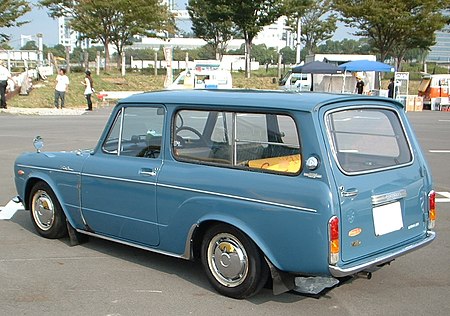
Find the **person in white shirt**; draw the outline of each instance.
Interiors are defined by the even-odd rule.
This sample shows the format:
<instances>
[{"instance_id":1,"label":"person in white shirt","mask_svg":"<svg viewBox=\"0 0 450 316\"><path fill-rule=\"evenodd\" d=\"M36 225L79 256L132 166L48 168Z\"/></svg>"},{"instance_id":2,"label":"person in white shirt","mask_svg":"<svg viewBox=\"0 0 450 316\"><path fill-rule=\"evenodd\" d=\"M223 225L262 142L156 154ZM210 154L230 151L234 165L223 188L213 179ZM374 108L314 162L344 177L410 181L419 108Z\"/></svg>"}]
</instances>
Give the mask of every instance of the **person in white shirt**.
<instances>
[{"instance_id":1,"label":"person in white shirt","mask_svg":"<svg viewBox=\"0 0 450 316\"><path fill-rule=\"evenodd\" d=\"M86 70L85 73L86 75L84 80L85 81L81 83L85 86L84 96L85 95L87 102L87 106L89 107L85 110L88 111L92 111L92 102L91 97L94 91L93 84L93 80L91 76L91 72L88 70Z\"/></svg>"},{"instance_id":2,"label":"person in white shirt","mask_svg":"<svg viewBox=\"0 0 450 316\"><path fill-rule=\"evenodd\" d=\"M69 83L69 79L66 74L66 70L62 68L59 71L59 73L56 78L55 94L55 98L54 103L55 108L59 108L59 100L61 100L61 110L64 106L65 96L65 94L68 90Z\"/></svg>"},{"instance_id":3,"label":"person in white shirt","mask_svg":"<svg viewBox=\"0 0 450 316\"><path fill-rule=\"evenodd\" d=\"M6 91L9 79L13 81L14 81L9 70L5 67L3 65L3 61L0 60L0 95L1 101L0 108L4 108L5 109L7 108L6 99Z\"/></svg>"}]
</instances>

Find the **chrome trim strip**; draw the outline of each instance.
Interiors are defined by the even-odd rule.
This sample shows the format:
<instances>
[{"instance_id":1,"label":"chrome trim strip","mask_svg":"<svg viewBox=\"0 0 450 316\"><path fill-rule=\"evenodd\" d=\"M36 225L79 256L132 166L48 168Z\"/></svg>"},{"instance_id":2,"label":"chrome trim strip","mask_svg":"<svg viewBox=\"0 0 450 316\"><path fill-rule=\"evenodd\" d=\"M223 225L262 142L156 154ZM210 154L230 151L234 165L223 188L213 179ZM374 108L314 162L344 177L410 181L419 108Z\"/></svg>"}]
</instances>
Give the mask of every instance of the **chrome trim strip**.
<instances>
[{"instance_id":1,"label":"chrome trim strip","mask_svg":"<svg viewBox=\"0 0 450 316\"><path fill-rule=\"evenodd\" d=\"M143 246L129 242L118 239L113 239L115 238L105 236L90 232L84 230L76 229L77 232L83 234L102 239L115 242L129 246L149 251L157 253L166 255L177 258L186 259L188 260L189 258L184 256L184 254L182 255L176 254L169 252L164 251L149 247Z\"/></svg>"},{"instance_id":2,"label":"chrome trim strip","mask_svg":"<svg viewBox=\"0 0 450 316\"><path fill-rule=\"evenodd\" d=\"M59 172L64 173L66 173L78 175L82 174L79 172L71 171L57 168L53 168L41 167L29 165L18 164L17 167L21 167L33 169L47 171Z\"/></svg>"},{"instance_id":3,"label":"chrome trim strip","mask_svg":"<svg viewBox=\"0 0 450 316\"><path fill-rule=\"evenodd\" d=\"M361 271L376 267L382 264L393 260L412 251L416 250L431 243L436 237L436 233L432 231L427 231L427 235L425 239L419 241L404 247L392 253L375 258L369 262L347 268L342 268L337 266L329 265L329 270L332 276L337 277L342 277L352 275L357 273Z\"/></svg>"},{"instance_id":4,"label":"chrome trim strip","mask_svg":"<svg viewBox=\"0 0 450 316\"><path fill-rule=\"evenodd\" d=\"M400 190L388 193L377 195L375 195L371 196L372 204L372 205L376 205L398 200L406 197L407 196L407 192L404 188Z\"/></svg>"},{"instance_id":5,"label":"chrome trim strip","mask_svg":"<svg viewBox=\"0 0 450 316\"><path fill-rule=\"evenodd\" d=\"M304 207L300 207L292 205L268 201L256 199L233 195L221 193L202 190L196 189L165 184L158 183L157 185L163 187L174 189L187 191L218 196L245 201L258 203L267 205L276 206L294 209L302 211L311 212L317 213L317 210L309 208Z\"/></svg>"},{"instance_id":6,"label":"chrome trim strip","mask_svg":"<svg viewBox=\"0 0 450 316\"><path fill-rule=\"evenodd\" d=\"M127 182L132 183L136 183L150 185L156 186L156 182L145 181L128 179L124 178L115 177L109 176L98 175L96 174L84 173L81 175L94 178L113 180ZM146 179L150 179L152 178L148 178Z\"/></svg>"},{"instance_id":7,"label":"chrome trim strip","mask_svg":"<svg viewBox=\"0 0 450 316\"><path fill-rule=\"evenodd\" d=\"M148 185L165 187L174 189L187 191L205 194L235 199L245 201L258 203L268 205L288 208L303 211L317 213L316 209L309 208L280 203L262 200L256 199L233 195L196 189L165 184L160 183L128 179L115 177L105 176L85 173L81 175L95 178L106 179L112 180L121 181L132 183L136 183ZM43 170L54 171L79 175L82 174L79 172L74 172L64 171L57 169L44 168L22 165L17 165L19 166L33 168Z\"/></svg>"}]
</instances>

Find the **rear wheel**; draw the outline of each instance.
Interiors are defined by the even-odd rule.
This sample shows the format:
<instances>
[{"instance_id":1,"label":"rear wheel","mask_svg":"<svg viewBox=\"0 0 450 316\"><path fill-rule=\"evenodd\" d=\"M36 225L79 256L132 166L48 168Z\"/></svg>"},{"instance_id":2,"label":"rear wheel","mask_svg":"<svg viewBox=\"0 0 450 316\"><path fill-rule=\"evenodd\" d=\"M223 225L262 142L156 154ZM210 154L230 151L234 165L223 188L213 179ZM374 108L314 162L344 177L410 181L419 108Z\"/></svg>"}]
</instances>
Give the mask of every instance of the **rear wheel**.
<instances>
[{"instance_id":1,"label":"rear wheel","mask_svg":"<svg viewBox=\"0 0 450 316\"><path fill-rule=\"evenodd\" d=\"M269 274L269 269L260 250L250 238L236 228L224 224L220 224L213 227L206 232L202 245L201 254L202 263L209 281L218 292L226 296L239 299L249 297L259 292L266 282Z\"/></svg>"},{"instance_id":2,"label":"rear wheel","mask_svg":"<svg viewBox=\"0 0 450 316\"><path fill-rule=\"evenodd\" d=\"M46 238L54 239L63 237L67 235L66 219L59 202L54 193L47 183L43 182L38 182L33 187L30 194L30 204L31 218L35 228L40 235Z\"/></svg>"}]
</instances>

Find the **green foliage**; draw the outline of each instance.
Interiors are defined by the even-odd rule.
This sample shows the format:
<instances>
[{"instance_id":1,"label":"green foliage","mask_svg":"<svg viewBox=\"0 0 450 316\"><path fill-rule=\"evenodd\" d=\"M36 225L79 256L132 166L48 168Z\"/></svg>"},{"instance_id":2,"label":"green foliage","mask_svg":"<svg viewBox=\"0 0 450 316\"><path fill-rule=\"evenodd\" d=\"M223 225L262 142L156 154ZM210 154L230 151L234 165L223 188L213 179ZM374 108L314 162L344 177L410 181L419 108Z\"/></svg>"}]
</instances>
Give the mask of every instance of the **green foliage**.
<instances>
[{"instance_id":1,"label":"green foliage","mask_svg":"<svg viewBox=\"0 0 450 316\"><path fill-rule=\"evenodd\" d=\"M173 33L175 30L174 17L170 12L167 7L158 0L134 0L132 1L122 0L41 0L40 4L48 8L52 17L73 16L69 24L72 29L81 33L81 40L87 38L103 44L105 48L106 61L108 65L109 52L108 47L110 43L115 46L117 52L121 55L125 46L130 43L133 36L138 35L151 36L162 30Z\"/></svg>"},{"instance_id":2,"label":"green foliage","mask_svg":"<svg viewBox=\"0 0 450 316\"><path fill-rule=\"evenodd\" d=\"M38 47L35 41L28 41L24 46L19 49L23 50L38 50Z\"/></svg>"},{"instance_id":3,"label":"green foliage","mask_svg":"<svg viewBox=\"0 0 450 316\"><path fill-rule=\"evenodd\" d=\"M445 19L442 14L442 10L449 7L450 4L448 0L398 0L384 1L364 0L334 0L334 8L342 15L342 19L347 25L356 29L355 35L365 37L369 39L370 43L379 54L381 61L384 61L388 54L395 55L402 58L407 50L414 47L429 48L434 42L434 32L442 28L445 23Z\"/></svg>"},{"instance_id":4,"label":"green foliage","mask_svg":"<svg viewBox=\"0 0 450 316\"><path fill-rule=\"evenodd\" d=\"M9 50L13 49L12 46L9 45L8 42L0 42L0 49L5 50Z\"/></svg>"},{"instance_id":5,"label":"green foliage","mask_svg":"<svg viewBox=\"0 0 450 316\"><path fill-rule=\"evenodd\" d=\"M372 48L369 44L368 39L362 38L357 40L351 39L345 39L341 41L336 41L328 40L323 44L318 46L317 52L325 54L327 53L340 54L373 54Z\"/></svg>"},{"instance_id":6,"label":"green foliage","mask_svg":"<svg viewBox=\"0 0 450 316\"><path fill-rule=\"evenodd\" d=\"M192 30L196 36L205 40L215 51L216 59L221 59L221 56L226 52L227 43L236 33L234 25L231 19L230 8L227 4L227 0L191 0L187 7L192 23Z\"/></svg>"},{"instance_id":7,"label":"green foliage","mask_svg":"<svg viewBox=\"0 0 450 316\"><path fill-rule=\"evenodd\" d=\"M65 58L66 52L65 53L66 49L62 44L58 44L51 48L45 48L44 46L44 54L46 55L49 53L53 54L54 58L55 57Z\"/></svg>"},{"instance_id":8,"label":"green foliage","mask_svg":"<svg viewBox=\"0 0 450 316\"><path fill-rule=\"evenodd\" d=\"M309 55L316 53L318 45L332 37L337 28L337 19L336 15L332 13L330 15L331 7L330 0L323 0L319 1L315 1L311 6L307 8L305 14L301 19L302 29L302 33L301 38L305 45L306 54Z\"/></svg>"},{"instance_id":9,"label":"green foliage","mask_svg":"<svg viewBox=\"0 0 450 316\"><path fill-rule=\"evenodd\" d=\"M285 64L294 64L296 61L296 51L291 48L287 46L288 47L285 47L280 50L280 54L282 55L282 63Z\"/></svg>"},{"instance_id":10,"label":"green foliage","mask_svg":"<svg viewBox=\"0 0 450 316\"><path fill-rule=\"evenodd\" d=\"M2 0L0 3L0 28L5 28L16 27L20 26L29 22L30 21L18 21L18 19L28 12L31 11L31 7L28 1L20 0ZM0 43L9 40L9 36L6 34L0 33Z\"/></svg>"},{"instance_id":11,"label":"green foliage","mask_svg":"<svg viewBox=\"0 0 450 316\"><path fill-rule=\"evenodd\" d=\"M250 59L253 39L263 28L265 26L269 25L278 19L283 13L283 6L281 1L277 0L228 0L226 2L229 7L230 17L236 26L238 30L242 32L245 40L247 53L245 57L246 61L245 69L247 78L250 78Z\"/></svg>"}]
</instances>

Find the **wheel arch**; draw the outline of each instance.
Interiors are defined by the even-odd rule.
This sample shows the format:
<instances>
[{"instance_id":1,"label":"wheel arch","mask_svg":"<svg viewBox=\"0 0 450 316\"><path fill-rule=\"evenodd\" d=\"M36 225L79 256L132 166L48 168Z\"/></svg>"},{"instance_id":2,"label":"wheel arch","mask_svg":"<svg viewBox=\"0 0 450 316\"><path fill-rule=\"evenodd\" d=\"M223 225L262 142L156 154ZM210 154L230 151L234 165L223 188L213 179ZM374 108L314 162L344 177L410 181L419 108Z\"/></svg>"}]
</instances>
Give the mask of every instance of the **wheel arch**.
<instances>
[{"instance_id":1,"label":"wheel arch","mask_svg":"<svg viewBox=\"0 0 450 316\"><path fill-rule=\"evenodd\" d=\"M199 222L196 226L192 233L190 237L191 241L190 244L191 250L190 248L191 259L196 260L200 260L201 245L205 235L208 230L212 227L216 225L223 224L228 225L235 228L239 230L255 243L258 248L266 259L276 267L278 263L275 259L273 255L269 248L262 238L260 238L258 233L245 223L239 220L233 219L228 220L224 218L210 218Z\"/></svg>"},{"instance_id":2,"label":"wheel arch","mask_svg":"<svg viewBox=\"0 0 450 316\"><path fill-rule=\"evenodd\" d=\"M63 201L55 183L48 177L38 175L34 175L27 180L24 191L24 197L22 202L26 210L30 210L30 197L32 189L37 183L42 182L47 184L53 192L57 199L66 218L73 227L75 227L73 220L70 215L70 213L65 210Z\"/></svg>"}]
</instances>

